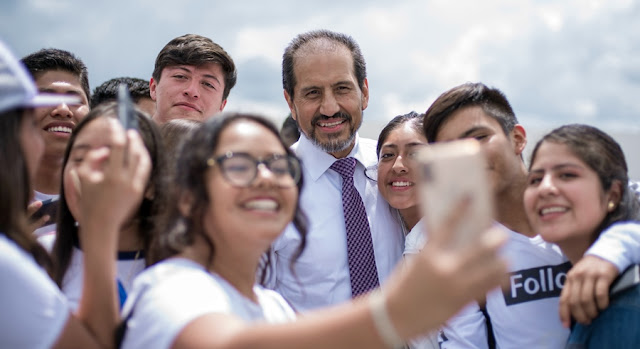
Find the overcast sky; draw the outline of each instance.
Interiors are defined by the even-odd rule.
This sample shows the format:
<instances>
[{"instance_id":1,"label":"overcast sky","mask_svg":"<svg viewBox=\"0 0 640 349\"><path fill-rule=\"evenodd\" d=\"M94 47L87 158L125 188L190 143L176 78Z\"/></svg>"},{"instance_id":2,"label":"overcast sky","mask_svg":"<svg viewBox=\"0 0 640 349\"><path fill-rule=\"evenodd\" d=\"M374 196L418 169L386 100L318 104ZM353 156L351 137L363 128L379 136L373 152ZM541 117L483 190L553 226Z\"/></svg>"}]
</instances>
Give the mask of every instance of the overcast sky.
<instances>
[{"instance_id":1,"label":"overcast sky","mask_svg":"<svg viewBox=\"0 0 640 349\"><path fill-rule=\"evenodd\" d=\"M547 128L573 122L588 123L602 128L640 135L640 0L585 0L549 1L518 0L453 1L449 0L333 1L308 2L288 0L255 1L121 0L103 2L80 0L2 0L0 7L0 37L21 57L46 46L65 49L77 54L89 67L91 89L114 76L130 76L149 79L156 55L170 39L186 33L196 33L209 37L227 50L237 63L239 80L230 95L226 110L258 111L276 121L281 121L288 113L281 86L281 59L284 48L296 34L313 29L325 28L350 34L359 42L367 62L371 102L365 113L365 135L374 139L381 127L394 116L413 110L423 113L439 94L456 85L469 81L480 81L504 91L521 121L527 128Z\"/></svg>"}]
</instances>

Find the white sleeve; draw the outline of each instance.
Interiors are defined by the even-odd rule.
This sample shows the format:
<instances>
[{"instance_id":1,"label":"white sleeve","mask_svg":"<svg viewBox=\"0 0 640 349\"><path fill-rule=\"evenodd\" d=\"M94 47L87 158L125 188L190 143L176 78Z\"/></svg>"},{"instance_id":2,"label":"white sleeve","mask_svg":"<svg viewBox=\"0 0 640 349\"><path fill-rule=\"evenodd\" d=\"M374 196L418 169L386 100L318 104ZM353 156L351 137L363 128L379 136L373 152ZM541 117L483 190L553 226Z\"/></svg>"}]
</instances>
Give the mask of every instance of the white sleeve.
<instances>
[{"instance_id":1,"label":"white sleeve","mask_svg":"<svg viewBox=\"0 0 640 349\"><path fill-rule=\"evenodd\" d=\"M444 325L441 330L438 337L441 349L450 349L459 348L463 349L476 348L488 348L488 343L486 321L485 317L477 303L473 302L464 308Z\"/></svg>"},{"instance_id":2,"label":"white sleeve","mask_svg":"<svg viewBox=\"0 0 640 349\"><path fill-rule=\"evenodd\" d=\"M50 348L58 338L70 315L70 310L62 293L45 272L35 262L33 258L20 249L17 245L3 236L0 242L0 307L1 311L0 322L0 348Z\"/></svg>"},{"instance_id":3,"label":"white sleeve","mask_svg":"<svg viewBox=\"0 0 640 349\"><path fill-rule=\"evenodd\" d=\"M121 348L169 348L183 329L190 323L200 316L210 313L231 313L230 304L228 297L222 288L215 283L211 278L202 276L188 270L178 270L179 273L148 287L142 283L134 285L134 290L128 298L123 311L125 318L131 311L133 313L127 324L127 330Z\"/></svg>"},{"instance_id":4,"label":"white sleeve","mask_svg":"<svg viewBox=\"0 0 640 349\"><path fill-rule=\"evenodd\" d=\"M603 232L592 246L587 250L586 254L597 256L614 264L618 269L621 272L631 265L640 263L640 224L636 223L618 223L611 226Z\"/></svg>"}]
</instances>

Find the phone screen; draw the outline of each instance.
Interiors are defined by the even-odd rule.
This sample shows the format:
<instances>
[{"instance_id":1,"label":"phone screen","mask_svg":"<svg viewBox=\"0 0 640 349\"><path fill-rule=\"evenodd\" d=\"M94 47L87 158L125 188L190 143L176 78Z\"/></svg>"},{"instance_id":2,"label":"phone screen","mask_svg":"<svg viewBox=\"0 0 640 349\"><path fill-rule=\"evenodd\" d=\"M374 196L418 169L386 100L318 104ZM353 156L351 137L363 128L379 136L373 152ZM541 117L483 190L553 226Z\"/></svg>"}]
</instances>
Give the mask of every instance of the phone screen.
<instances>
[{"instance_id":1,"label":"phone screen","mask_svg":"<svg viewBox=\"0 0 640 349\"><path fill-rule=\"evenodd\" d=\"M57 217L57 213L59 205L59 199L50 199L43 201L43 205L29 218L33 221L37 220L46 215L49 215L49 220L43 225L47 225L55 223Z\"/></svg>"}]
</instances>

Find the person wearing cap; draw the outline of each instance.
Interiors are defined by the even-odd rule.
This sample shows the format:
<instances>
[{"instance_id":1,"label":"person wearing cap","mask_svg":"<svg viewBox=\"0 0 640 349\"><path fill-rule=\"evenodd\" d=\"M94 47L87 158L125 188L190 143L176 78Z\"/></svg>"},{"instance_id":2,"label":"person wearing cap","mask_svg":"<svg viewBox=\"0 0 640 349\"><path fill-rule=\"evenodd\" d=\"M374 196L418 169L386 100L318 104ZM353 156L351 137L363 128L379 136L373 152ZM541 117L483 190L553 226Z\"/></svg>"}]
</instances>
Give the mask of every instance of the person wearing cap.
<instances>
[{"instance_id":1,"label":"person wearing cap","mask_svg":"<svg viewBox=\"0 0 640 349\"><path fill-rule=\"evenodd\" d=\"M115 263L112 257L116 254L119 227L126 218L132 204L142 197L150 167L150 159L138 134L133 131L127 133L116 123L112 134L118 141L109 149L88 150L85 156L87 160L75 172L74 183L87 199L82 204L79 222L84 228L83 249L89 253L85 260L85 283L79 309L72 313L66 299L47 273L51 270L52 264L45 250L37 243L28 226L26 208L33 195L32 187L45 145L37 122L35 108L70 103L77 103L77 99L67 96L39 94L33 81L24 67L0 41L0 161L3 165L0 175L0 288L0 348L74 348L114 347L113 335L118 319L118 308L115 278Z\"/></svg>"},{"instance_id":2,"label":"person wearing cap","mask_svg":"<svg viewBox=\"0 0 640 349\"><path fill-rule=\"evenodd\" d=\"M76 126L89 112L89 102L90 92L86 65L73 54L67 51L53 48L46 48L30 54L22 58L22 62L30 73L39 91L49 93L62 94L77 97L77 103L64 103L42 107L35 109L35 116L45 144L44 152L33 183L35 191L34 201L31 205L32 210L40 207L40 203L49 200L57 200L60 188L63 156L71 133ZM46 216L34 222L36 237L56 230L54 225L47 225L55 222L55 217L51 217L45 222Z\"/></svg>"}]
</instances>

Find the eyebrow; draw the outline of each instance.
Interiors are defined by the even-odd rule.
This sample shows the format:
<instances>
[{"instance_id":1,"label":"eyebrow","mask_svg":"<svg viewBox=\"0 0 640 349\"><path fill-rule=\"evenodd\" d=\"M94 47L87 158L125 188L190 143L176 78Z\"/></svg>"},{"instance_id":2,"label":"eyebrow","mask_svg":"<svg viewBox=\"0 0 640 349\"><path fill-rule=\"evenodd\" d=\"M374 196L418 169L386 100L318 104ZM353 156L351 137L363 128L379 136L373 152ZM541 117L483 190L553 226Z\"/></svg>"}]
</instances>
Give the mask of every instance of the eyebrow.
<instances>
[{"instance_id":1,"label":"eyebrow","mask_svg":"<svg viewBox=\"0 0 640 349\"><path fill-rule=\"evenodd\" d=\"M557 171L561 170L565 168L570 168L583 169L584 167L578 164L570 163L561 163L563 164L554 165L551 169L551 171ZM546 170L542 169L533 169L529 172L532 173L542 173Z\"/></svg>"},{"instance_id":2,"label":"eyebrow","mask_svg":"<svg viewBox=\"0 0 640 349\"><path fill-rule=\"evenodd\" d=\"M353 87L355 85L352 81L348 80L342 80L337 82L330 85L333 88L337 86L344 85L349 85ZM307 92L311 90L318 89L323 89L319 86L315 85L304 87L300 89L301 93Z\"/></svg>"},{"instance_id":3,"label":"eyebrow","mask_svg":"<svg viewBox=\"0 0 640 349\"><path fill-rule=\"evenodd\" d=\"M82 95L79 91L75 90L69 89L63 92L60 92L54 89L50 88L41 88L40 87L39 92L47 93L58 94L76 95L80 96Z\"/></svg>"},{"instance_id":4,"label":"eyebrow","mask_svg":"<svg viewBox=\"0 0 640 349\"><path fill-rule=\"evenodd\" d=\"M215 76L210 74L204 74L203 76L206 78L212 79L219 83L220 84L221 84L220 80ZM178 69L188 73L193 74L193 71L183 66L176 66L175 69Z\"/></svg>"},{"instance_id":5,"label":"eyebrow","mask_svg":"<svg viewBox=\"0 0 640 349\"><path fill-rule=\"evenodd\" d=\"M90 146L87 144L74 144L70 151L71 152L82 150L85 150L90 149Z\"/></svg>"},{"instance_id":6,"label":"eyebrow","mask_svg":"<svg viewBox=\"0 0 640 349\"><path fill-rule=\"evenodd\" d=\"M381 149L387 148L391 148L396 149L400 147L397 144L393 143L386 143L382 145ZM412 142L405 145L407 147L411 147L423 146L427 145L426 143L418 142Z\"/></svg>"},{"instance_id":7,"label":"eyebrow","mask_svg":"<svg viewBox=\"0 0 640 349\"><path fill-rule=\"evenodd\" d=\"M488 127L484 126L476 126L467 130L461 134L460 134L458 138L467 138L472 134L476 132L481 130L485 130L489 129Z\"/></svg>"}]
</instances>

